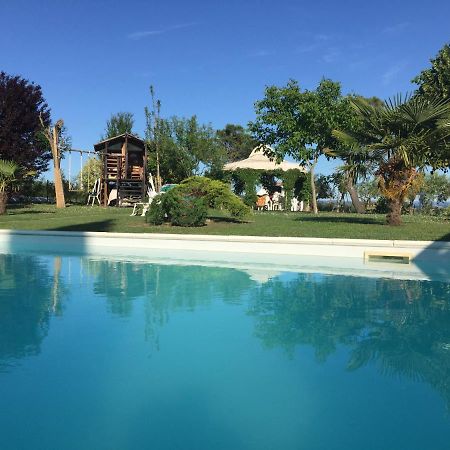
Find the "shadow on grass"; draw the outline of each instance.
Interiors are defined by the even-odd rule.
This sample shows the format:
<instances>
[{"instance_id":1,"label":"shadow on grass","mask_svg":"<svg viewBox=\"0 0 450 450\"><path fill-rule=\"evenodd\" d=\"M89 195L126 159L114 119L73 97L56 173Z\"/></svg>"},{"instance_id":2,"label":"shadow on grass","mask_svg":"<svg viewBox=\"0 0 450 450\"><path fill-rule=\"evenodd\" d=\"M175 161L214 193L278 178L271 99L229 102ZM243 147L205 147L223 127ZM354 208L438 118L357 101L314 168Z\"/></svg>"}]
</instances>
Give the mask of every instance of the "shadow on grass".
<instances>
[{"instance_id":1,"label":"shadow on grass","mask_svg":"<svg viewBox=\"0 0 450 450\"><path fill-rule=\"evenodd\" d=\"M99 221L73 224L62 226L47 228L48 231L78 231L107 232L113 230L113 220L108 219L108 220Z\"/></svg>"},{"instance_id":2,"label":"shadow on grass","mask_svg":"<svg viewBox=\"0 0 450 450\"><path fill-rule=\"evenodd\" d=\"M319 215L303 215L294 219L295 221L302 222L332 223L340 223L363 224L371 224L382 225L385 223L381 221L367 216L361 217L351 217L341 216L343 217L335 216L323 216Z\"/></svg>"},{"instance_id":3,"label":"shadow on grass","mask_svg":"<svg viewBox=\"0 0 450 450\"><path fill-rule=\"evenodd\" d=\"M10 215L36 214L54 214L57 212L55 211L51 211L44 209L33 209L32 206L28 205L8 205L7 210L7 214Z\"/></svg>"},{"instance_id":4,"label":"shadow on grass","mask_svg":"<svg viewBox=\"0 0 450 450\"><path fill-rule=\"evenodd\" d=\"M233 223L240 224L249 223L248 221L242 220L236 218L224 216L217 216L211 215L213 216L208 216L208 219L215 223Z\"/></svg>"}]
</instances>

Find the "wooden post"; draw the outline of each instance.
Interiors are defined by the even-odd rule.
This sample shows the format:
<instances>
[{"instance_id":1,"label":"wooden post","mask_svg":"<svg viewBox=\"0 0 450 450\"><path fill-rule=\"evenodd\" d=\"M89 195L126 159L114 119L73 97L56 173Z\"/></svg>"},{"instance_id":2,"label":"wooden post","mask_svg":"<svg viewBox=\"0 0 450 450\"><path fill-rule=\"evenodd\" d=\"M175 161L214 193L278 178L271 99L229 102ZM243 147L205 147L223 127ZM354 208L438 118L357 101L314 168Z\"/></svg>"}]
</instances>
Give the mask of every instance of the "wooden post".
<instances>
[{"instance_id":1,"label":"wooden post","mask_svg":"<svg viewBox=\"0 0 450 450\"><path fill-rule=\"evenodd\" d=\"M104 175L103 186L103 195L104 197L103 202L103 206L107 208L108 200L108 174L107 170L108 152L108 144L106 141L105 146L104 164L103 171Z\"/></svg>"},{"instance_id":2,"label":"wooden post","mask_svg":"<svg viewBox=\"0 0 450 450\"><path fill-rule=\"evenodd\" d=\"M120 198L119 197L121 181L122 167L122 155L118 155L117 158L117 168L116 187L117 194L116 203L116 207L119 207L119 202Z\"/></svg>"},{"instance_id":3,"label":"wooden post","mask_svg":"<svg viewBox=\"0 0 450 450\"><path fill-rule=\"evenodd\" d=\"M125 136L124 149L124 179L128 179L128 169L129 171L128 162L128 135L126 132Z\"/></svg>"},{"instance_id":4,"label":"wooden post","mask_svg":"<svg viewBox=\"0 0 450 450\"><path fill-rule=\"evenodd\" d=\"M148 158L147 151L147 144L145 141L144 146L143 162L142 175L142 201L144 201L145 196L147 188L147 156Z\"/></svg>"}]
</instances>

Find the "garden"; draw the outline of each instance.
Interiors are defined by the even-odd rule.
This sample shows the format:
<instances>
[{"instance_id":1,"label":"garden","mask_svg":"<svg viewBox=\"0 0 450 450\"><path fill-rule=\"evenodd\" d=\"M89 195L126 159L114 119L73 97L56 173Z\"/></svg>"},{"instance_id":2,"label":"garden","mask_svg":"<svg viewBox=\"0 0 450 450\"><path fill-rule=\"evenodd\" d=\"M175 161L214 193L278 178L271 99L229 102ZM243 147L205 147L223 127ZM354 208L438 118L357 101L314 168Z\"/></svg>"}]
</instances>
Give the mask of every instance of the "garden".
<instances>
[{"instance_id":1,"label":"garden","mask_svg":"<svg viewBox=\"0 0 450 450\"><path fill-rule=\"evenodd\" d=\"M119 136L141 142L145 157L140 177L154 190L147 198L142 188L141 204L147 204L145 217L130 217L130 210L122 208L104 208L106 200L99 202L104 188L94 182L103 179L108 158L103 154L72 148L71 138L63 120L53 121L40 86L20 77L0 72L0 227L15 229L146 232L328 237L391 239L448 240L450 228L450 182L447 173L450 161L450 46L445 45L427 68L414 79L416 89L411 95L399 95L385 101L353 94L343 95L340 83L329 79L322 79L314 90L302 89L297 81L291 80L284 86L267 86L263 98L255 102L255 119L246 126L230 124L216 131L211 124L201 124L196 117L163 117L154 88L150 88L150 106L144 109L145 129L141 138L135 128L134 114L127 112L112 113L100 138L104 142ZM259 151L274 167L270 170L249 168L238 164L252 156ZM278 196L277 211L258 211L258 190L268 197ZM340 162L332 174L316 174L319 161L326 159ZM72 175L70 160L75 153L87 154L87 161L81 163L79 173ZM95 185L99 207L84 206ZM176 186L166 193L159 193L166 183ZM291 205L302 204L301 213Z\"/></svg>"}]
</instances>

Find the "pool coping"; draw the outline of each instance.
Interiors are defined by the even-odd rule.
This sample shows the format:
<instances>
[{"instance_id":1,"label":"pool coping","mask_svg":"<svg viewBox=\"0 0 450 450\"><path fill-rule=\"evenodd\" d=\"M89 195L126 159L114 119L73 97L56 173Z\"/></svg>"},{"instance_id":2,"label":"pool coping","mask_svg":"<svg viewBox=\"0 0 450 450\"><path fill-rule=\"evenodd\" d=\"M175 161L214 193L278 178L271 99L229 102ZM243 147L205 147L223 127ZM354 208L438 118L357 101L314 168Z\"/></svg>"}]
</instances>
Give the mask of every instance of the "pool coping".
<instances>
[{"instance_id":1,"label":"pool coping","mask_svg":"<svg viewBox=\"0 0 450 450\"><path fill-rule=\"evenodd\" d=\"M438 253L450 251L450 241L381 240L363 239L323 238L301 237L274 237L230 235L198 235L151 233L130 233L77 231L15 230L0 230L0 238L19 236L61 237L82 239L89 243L99 245L115 245L129 248L145 246L147 248L161 248L161 244L165 244L169 248L174 249L178 247L185 249L216 251L241 252L258 252L298 254L305 254L323 256L323 248L327 247L327 256L364 257L364 253L373 249L388 249L394 252L409 253L413 259L425 251Z\"/></svg>"},{"instance_id":2,"label":"pool coping","mask_svg":"<svg viewBox=\"0 0 450 450\"><path fill-rule=\"evenodd\" d=\"M429 279L450 280L450 241L419 241L324 238L211 235L158 234L64 231L12 230L0 230L0 252L25 254L30 253L41 255L54 254L60 252L118 260L151 261L158 263L206 265L224 265L231 268L248 267L264 268L265 271L287 269L317 273L315 272L409 279ZM369 261L367 254L398 256L408 256L409 264L398 264L387 261Z\"/></svg>"}]
</instances>

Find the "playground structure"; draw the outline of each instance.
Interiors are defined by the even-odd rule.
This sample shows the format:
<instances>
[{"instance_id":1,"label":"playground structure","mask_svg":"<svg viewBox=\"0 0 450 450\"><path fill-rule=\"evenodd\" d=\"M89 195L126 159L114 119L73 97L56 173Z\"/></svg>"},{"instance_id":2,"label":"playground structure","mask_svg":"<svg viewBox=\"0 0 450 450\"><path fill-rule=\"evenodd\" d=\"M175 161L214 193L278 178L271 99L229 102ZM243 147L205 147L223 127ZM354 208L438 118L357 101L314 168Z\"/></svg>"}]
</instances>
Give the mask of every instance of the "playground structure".
<instances>
[{"instance_id":1,"label":"playground structure","mask_svg":"<svg viewBox=\"0 0 450 450\"><path fill-rule=\"evenodd\" d=\"M94 145L95 152L101 157L102 167L102 173L100 179L100 202L103 206L107 206L115 202L115 206L122 206L131 205L143 201L147 191L147 175L146 171L147 161L147 146L143 140L129 133L125 133L120 135L104 140Z\"/></svg>"}]
</instances>

